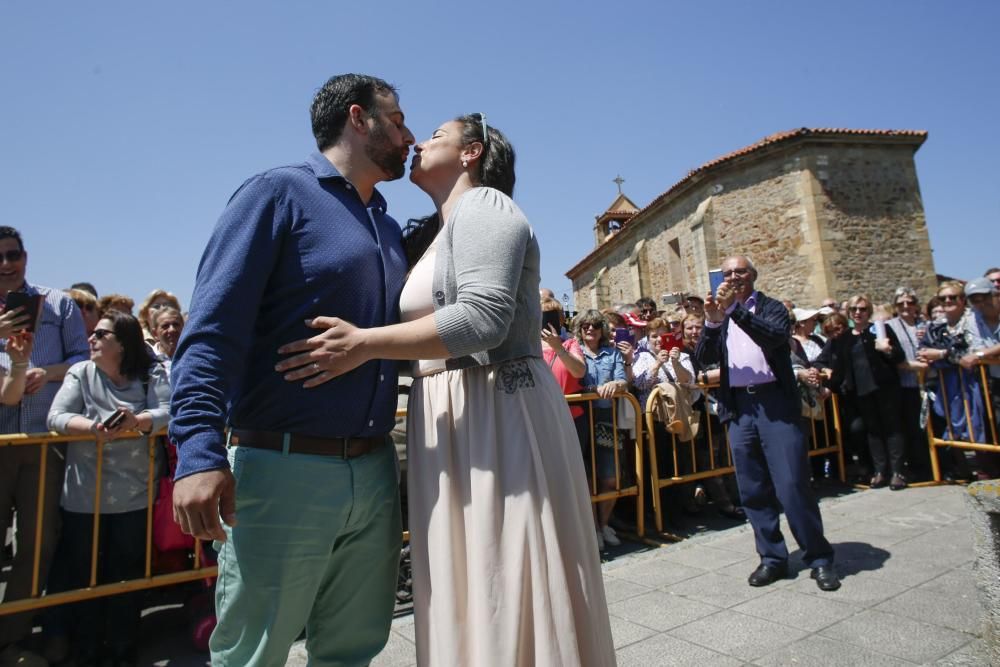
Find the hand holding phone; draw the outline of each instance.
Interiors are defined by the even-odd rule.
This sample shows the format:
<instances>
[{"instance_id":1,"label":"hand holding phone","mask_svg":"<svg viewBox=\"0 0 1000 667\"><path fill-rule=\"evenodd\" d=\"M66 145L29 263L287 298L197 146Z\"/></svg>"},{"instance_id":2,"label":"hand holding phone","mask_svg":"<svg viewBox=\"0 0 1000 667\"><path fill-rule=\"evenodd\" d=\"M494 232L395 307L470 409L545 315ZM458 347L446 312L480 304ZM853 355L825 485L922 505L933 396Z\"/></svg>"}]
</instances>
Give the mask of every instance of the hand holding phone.
<instances>
[{"instance_id":1,"label":"hand holding phone","mask_svg":"<svg viewBox=\"0 0 1000 667\"><path fill-rule=\"evenodd\" d=\"M102 422L105 429L112 430L118 427L125 419L128 411L124 408L120 408Z\"/></svg>"},{"instance_id":2,"label":"hand holding phone","mask_svg":"<svg viewBox=\"0 0 1000 667\"><path fill-rule=\"evenodd\" d=\"M660 341L662 351L669 352L674 349L683 347L683 341L682 334L678 333L671 333L670 332L661 334Z\"/></svg>"},{"instance_id":3,"label":"hand holding phone","mask_svg":"<svg viewBox=\"0 0 1000 667\"><path fill-rule=\"evenodd\" d=\"M634 346L635 342L635 337L630 328L620 327L614 329L614 342L616 345L621 342L626 342Z\"/></svg>"},{"instance_id":4,"label":"hand holding phone","mask_svg":"<svg viewBox=\"0 0 1000 667\"><path fill-rule=\"evenodd\" d=\"M4 319L10 312L14 316L9 323L14 331L24 330L30 332L34 332L41 315L44 299L44 295L30 295L24 292L16 292L12 291L7 294L4 307Z\"/></svg>"}]
</instances>

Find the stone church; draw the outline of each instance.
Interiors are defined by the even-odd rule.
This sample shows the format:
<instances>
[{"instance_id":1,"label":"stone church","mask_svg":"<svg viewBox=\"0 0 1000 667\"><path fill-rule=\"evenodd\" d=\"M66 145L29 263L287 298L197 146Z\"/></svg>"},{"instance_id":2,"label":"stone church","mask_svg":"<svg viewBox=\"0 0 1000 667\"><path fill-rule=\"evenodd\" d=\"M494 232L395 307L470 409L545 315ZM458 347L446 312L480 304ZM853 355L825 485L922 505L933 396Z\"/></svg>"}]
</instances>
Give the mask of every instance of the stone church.
<instances>
[{"instance_id":1,"label":"stone church","mask_svg":"<svg viewBox=\"0 0 1000 667\"><path fill-rule=\"evenodd\" d=\"M924 301L933 294L937 283L913 155L928 137L925 131L802 128L773 135L700 166L641 209L621 192L604 213L596 217L594 249L566 273L573 284L576 309L602 308L648 295L659 301L664 293L682 292L703 295L709 290L709 275L728 254L747 254L759 269L758 288L777 299L789 299L802 307L818 307L826 296L842 300L862 291L878 302L891 301L894 289L902 284L915 288Z\"/></svg>"}]
</instances>

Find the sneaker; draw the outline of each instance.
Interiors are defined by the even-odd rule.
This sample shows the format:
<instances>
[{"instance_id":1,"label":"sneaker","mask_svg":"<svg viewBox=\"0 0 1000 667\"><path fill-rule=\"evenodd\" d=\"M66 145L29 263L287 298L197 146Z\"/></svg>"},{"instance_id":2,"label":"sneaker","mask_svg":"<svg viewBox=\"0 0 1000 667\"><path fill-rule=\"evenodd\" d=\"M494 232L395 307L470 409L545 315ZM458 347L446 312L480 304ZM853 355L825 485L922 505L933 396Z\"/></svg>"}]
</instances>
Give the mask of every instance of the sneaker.
<instances>
[{"instance_id":1,"label":"sneaker","mask_svg":"<svg viewBox=\"0 0 1000 667\"><path fill-rule=\"evenodd\" d=\"M604 543L610 546L620 546L622 541L618 537L614 529L607 525L602 528L601 533Z\"/></svg>"},{"instance_id":2,"label":"sneaker","mask_svg":"<svg viewBox=\"0 0 1000 667\"><path fill-rule=\"evenodd\" d=\"M597 530L596 533L597 542L599 551L602 552L605 550L605 541L603 536L601 530Z\"/></svg>"},{"instance_id":3,"label":"sneaker","mask_svg":"<svg viewBox=\"0 0 1000 667\"><path fill-rule=\"evenodd\" d=\"M30 651L23 649L15 644L10 644L0 652L0 667L48 667L49 663L39 655Z\"/></svg>"}]
</instances>

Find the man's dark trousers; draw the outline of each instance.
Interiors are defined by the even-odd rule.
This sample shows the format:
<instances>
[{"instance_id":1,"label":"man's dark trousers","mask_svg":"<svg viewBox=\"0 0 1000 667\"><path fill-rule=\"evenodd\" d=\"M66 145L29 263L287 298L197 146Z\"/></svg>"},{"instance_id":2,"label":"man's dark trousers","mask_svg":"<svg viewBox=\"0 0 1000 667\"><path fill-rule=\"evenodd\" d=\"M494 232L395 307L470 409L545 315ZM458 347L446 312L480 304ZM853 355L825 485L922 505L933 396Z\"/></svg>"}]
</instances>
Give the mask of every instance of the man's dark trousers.
<instances>
[{"instance_id":1,"label":"man's dark trousers","mask_svg":"<svg viewBox=\"0 0 1000 667\"><path fill-rule=\"evenodd\" d=\"M824 536L818 504L810 485L810 472L805 441L798 423L800 419L798 402L790 399L777 383L754 386L752 395L744 388L733 388L733 418L727 424L742 504L754 531L757 550L764 564L784 566L788 558L788 551L779 526L780 511L783 507L793 534L803 553L803 560L809 568L832 565L833 549Z\"/></svg>"}]
</instances>

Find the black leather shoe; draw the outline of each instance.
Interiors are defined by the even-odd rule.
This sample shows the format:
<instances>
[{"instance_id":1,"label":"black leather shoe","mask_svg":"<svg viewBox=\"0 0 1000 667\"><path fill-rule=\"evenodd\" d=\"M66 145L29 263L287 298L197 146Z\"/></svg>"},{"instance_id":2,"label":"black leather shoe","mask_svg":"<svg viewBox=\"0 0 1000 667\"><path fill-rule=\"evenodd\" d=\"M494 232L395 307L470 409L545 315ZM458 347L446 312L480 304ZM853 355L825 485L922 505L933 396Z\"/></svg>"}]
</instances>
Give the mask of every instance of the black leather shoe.
<instances>
[{"instance_id":1,"label":"black leather shoe","mask_svg":"<svg viewBox=\"0 0 1000 667\"><path fill-rule=\"evenodd\" d=\"M788 573L787 565L769 565L761 563L749 577L748 580L749 585L756 587L766 586L786 577Z\"/></svg>"},{"instance_id":2,"label":"black leather shoe","mask_svg":"<svg viewBox=\"0 0 1000 667\"><path fill-rule=\"evenodd\" d=\"M816 580L818 588L824 591L833 591L839 589L841 585L840 579L832 566L820 566L813 569L810 577Z\"/></svg>"},{"instance_id":3,"label":"black leather shoe","mask_svg":"<svg viewBox=\"0 0 1000 667\"><path fill-rule=\"evenodd\" d=\"M718 513L725 518L741 521L746 521L747 517L743 508L735 506L731 508L722 508L718 509Z\"/></svg>"}]
</instances>

